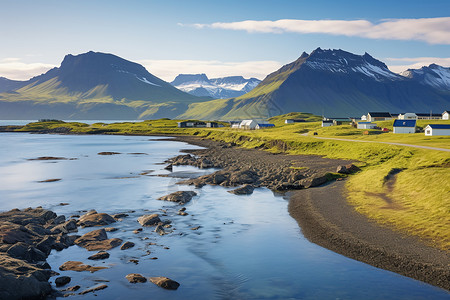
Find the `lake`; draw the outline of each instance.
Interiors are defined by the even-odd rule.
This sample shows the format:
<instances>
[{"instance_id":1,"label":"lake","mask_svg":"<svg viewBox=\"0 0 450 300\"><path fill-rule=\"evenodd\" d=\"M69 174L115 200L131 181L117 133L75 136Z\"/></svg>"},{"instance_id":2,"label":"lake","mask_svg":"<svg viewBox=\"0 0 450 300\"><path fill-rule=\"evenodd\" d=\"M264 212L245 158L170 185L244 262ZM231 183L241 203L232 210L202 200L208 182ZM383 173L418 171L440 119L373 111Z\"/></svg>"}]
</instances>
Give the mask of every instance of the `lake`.
<instances>
[{"instance_id":1,"label":"lake","mask_svg":"<svg viewBox=\"0 0 450 300\"><path fill-rule=\"evenodd\" d=\"M203 175L215 170L202 170L188 166L174 167L173 172L165 170L164 160L180 154L181 149L195 149L195 146L154 137L90 135L49 135L18 133L0 133L0 210L41 206L68 217L91 209L108 213L129 213L128 217L111 225L119 230L107 233L109 238L115 237L134 242L136 246L128 250L112 249L110 258L103 261L91 261L86 258L94 253L77 246L61 251L53 251L47 260L54 271L67 260L78 260L91 265L109 267L94 273L66 271L59 273L73 278L69 286L80 285L82 289L105 283L109 287L94 294L72 296L71 299L331 299L449 299L449 293L433 286L347 258L309 242L287 210L288 200L264 188L258 188L250 196L241 196L228 193L230 189L218 186L206 186L200 189L175 184L183 178ZM159 237L150 226L137 235L132 232L141 226L136 221L139 216L151 213L167 214L161 218L172 220L173 232ZM177 291L168 291L149 283L130 284L124 277L130 273L139 273L147 277L164 275L182 284ZM188 216L177 215L180 205L155 199L178 190L194 190L198 195L185 205ZM45 161L30 160L42 156L66 157L72 160ZM113 151L121 154L105 156L96 154L105 151ZM94 228L83 228L77 234L89 232ZM55 182L38 182L48 179L62 179ZM137 258L138 264L128 261ZM65 207L59 203L69 203Z\"/></svg>"}]
</instances>

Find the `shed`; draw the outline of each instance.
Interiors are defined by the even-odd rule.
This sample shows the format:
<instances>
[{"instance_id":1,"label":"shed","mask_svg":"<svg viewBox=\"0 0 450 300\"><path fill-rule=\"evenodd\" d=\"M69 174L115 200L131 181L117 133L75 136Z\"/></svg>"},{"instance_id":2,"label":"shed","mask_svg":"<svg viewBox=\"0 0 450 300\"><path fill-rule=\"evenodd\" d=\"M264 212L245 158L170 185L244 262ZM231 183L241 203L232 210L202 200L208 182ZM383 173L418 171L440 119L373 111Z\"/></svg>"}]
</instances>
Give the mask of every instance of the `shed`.
<instances>
[{"instance_id":1,"label":"shed","mask_svg":"<svg viewBox=\"0 0 450 300\"><path fill-rule=\"evenodd\" d=\"M444 120L448 120L450 119L449 115L450 117L450 110L446 110L448 111L444 111L442 114L442 119Z\"/></svg>"},{"instance_id":2,"label":"shed","mask_svg":"<svg viewBox=\"0 0 450 300\"><path fill-rule=\"evenodd\" d=\"M276 126L273 124L256 124L258 125L254 128L256 129L258 129L271 128Z\"/></svg>"},{"instance_id":3,"label":"shed","mask_svg":"<svg viewBox=\"0 0 450 300\"><path fill-rule=\"evenodd\" d=\"M395 120L393 126L393 132L394 134L401 133L415 133L416 125L416 120Z\"/></svg>"},{"instance_id":4,"label":"shed","mask_svg":"<svg viewBox=\"0 0 450 300\"><path fill-rule=\"evenodd\" d=\"M255 120L243 120L240 124L239 128L244 129L251 130L255 129L258 124Z\"/></svg>"},{"instance_id":5,"label":"shed","mask_svg":"<svg viewBox=\"0 0 450 300\"><path fill-rule=\"evenodd\" d=\"M323 120L322 123L322 127L326 127L333 126L333 120Z\"/></svg>"},{"instance_id":6,"label":"shed","mask_svg":"<svg viewBox=\"0 0 450 300\"><path fill-rule=\"evenodd\" d=\"M378 126L377 125L376 123L366 122L358 122L357 125L357 129L374 129Z\"/></svg>"},{"instance_id":7,"label":"shed","mask_svg":"<svg viewBox=\"0 0 450 300\"><path fill-rule=\"evenodd\" d=\"M392 118L391 114L388 112L369 112L367 116L367 121L371 122L376 121L378 121L391 120Z\"/></svg>"},{"instance_id":8,"label":"shed","mask_svg":"<svg viewBox=\"0 0 450 300\"><path fill-rule=\"evenodd\" d=\"M405 120L413 119L417 119L417 115L414 113L405 113L403 114L399 114L398 119Z\"/></svg>"},{"instance_id":9,"label":"shed","mask_svg":"<svg viewBox=\"0 0 450 300\"><path fill-rule=\"evenodd\" d=\"M450 136L450 124L430 124L425 127L425 135L428 136Z\"/></svg>"}]
</instances>

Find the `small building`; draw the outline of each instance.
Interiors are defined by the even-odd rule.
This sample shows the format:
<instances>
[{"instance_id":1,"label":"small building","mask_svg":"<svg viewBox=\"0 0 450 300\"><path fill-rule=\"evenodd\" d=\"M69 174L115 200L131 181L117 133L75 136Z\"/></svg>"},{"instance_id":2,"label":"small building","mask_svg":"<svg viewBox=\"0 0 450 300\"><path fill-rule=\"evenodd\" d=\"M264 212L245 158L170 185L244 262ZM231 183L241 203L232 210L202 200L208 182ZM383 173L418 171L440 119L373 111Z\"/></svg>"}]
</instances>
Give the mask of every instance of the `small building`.
<instances>
[{"instance_id":1,"label":"small building","mask_svg":"<svg viewBox=\"0 0 450 300\"><path fill-rule=\"evenodd\" d=\"M430 124L425 127L425 136L450 136L450 124Z\"/></svg>"},{"instance_id":2,"label":"small building","mask_svg":"<svg viewBox=\"0 0 450 300\"><path fill-rule=\"evenodd\" d=\"M344 124L348 124L351 123L351 119L349 118L330 118L328 119L333 121L333 125L336 126Z\"/></svg>"},{"instance_id":3,"label":"small building","mask_svg":"<svg viewBox=\"0 0 450 300\"><path fill-rule=\"evenodd\" d=\"M333 120L323 120L322 123L322 127L327 127L332 126L334 125Z\"/></svg>"},{"instance_id":4,"label":"small building","mask_svg":"<svg viewBox=\"0 0 450 300\"><path fill-rule=\"evenodd\" d=\"M450 118L450 110L446 110L448 111L444 111L442 114L442 119L445 120L449 120Z\"/></svg>"},{"instance_id":5,"label":"small building","mask_svg":"<svg viewBox=\"0 0 450 300\"><path fill-rule=\"evenodd\" d=\"M442 119L442 114L424 113L416 113L417 117L417 119L423 119L427 120L436 119Z\"/></svg>"},{"instance_id":6,"label":"small building","mask_svg":"<svg viewBox=\"0 0 450 300\"><path fill-rule=\"evenodd\" d=\"M366 122L358 122L357 125L357 129L374 129L378 126L377 125L376 123Z\"/></svg>"},{"instance_id":7,"label":"small building","mask_svg":"<svg viewBox=\"0 0 450 300\"><path fill-rule=\"evenodd\" d=\"M381 121L390 120L392 119L392 115L388 112L369 112L367 116L367 121L371 122L376 121Z\"/></svg>"},{"instance_id":8,"label":"small building","mask_svg":"<svg viewBox=\"0 0 450 300\"><path fill-rule=\"evenodd\" d=\"M405 134L411 133L415 133L416 127L416 120L395 120L393 126L393 133L396 134L407 133Z\"/></svg>"},{"instance_id":9,"label":"small building","mask_svg":"<svg viewBox=\"0 0 450 300\"><path fill-rule=\"evenodd\" d=\"M254 130L258 124L255 120L243 120L240 124L239 128L249 130Z\"/></svg>"},{"instance_id":10,"label":"small building","mask_svg":"<svg viewBox=\"0 0 450 300\"><path fill-rule=\"evenodd\" d=\"M205 122L197 121L180 121L182 122L177 122L178 126L178 128L197 128L206 127L206 123Z\"/></svg>"},{"instance_id":11,"label":"small building","mask_svg":"<svg viewBox=\"0 0 450 300\"><path fill-rule=\"evenodd\" d=\"M286 119L285 122L285 124L290 124L294 123L305 122L305 120L303 119Z\"/></svg>"},{"instance_id":12,"label":"small building","mask_svg":"<svg viewBox=\"0 0 450 300\"><path fill-rule=\"evenodd\" d=\"M403 114L399 114L398 119L402 120L417 119L417 115L414 113L405 113Z\"/></svg>"},{"instance_id":13,"label":"small building","mask_svg":"<svg viewBox=\"0 0 450 300\"><path fill-rule=\"evenodd\" d=\"M267 123L265 124L259 124L259 122L255 128L256 129L260 129L271 128L276 127L274 126L276 125Z\"/></svg>"},{"instance_id":14,"label":"small building","mask_svg":"<svg viewBox=\"0 0 450 300\"><path fill-rule=\"evenodd\" d=\"M207 122L206 125L207 128L215 128L219 127L219 123L215 122Z\"/></svg>"}]
</instances>

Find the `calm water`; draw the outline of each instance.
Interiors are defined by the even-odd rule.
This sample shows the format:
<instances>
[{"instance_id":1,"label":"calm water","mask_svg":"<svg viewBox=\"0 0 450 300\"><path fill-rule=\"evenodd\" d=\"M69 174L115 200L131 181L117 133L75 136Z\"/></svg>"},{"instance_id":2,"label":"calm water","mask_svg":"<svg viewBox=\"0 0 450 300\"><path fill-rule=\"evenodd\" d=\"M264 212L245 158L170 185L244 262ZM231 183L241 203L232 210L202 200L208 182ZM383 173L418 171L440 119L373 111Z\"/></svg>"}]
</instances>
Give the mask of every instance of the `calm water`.
<instances>
[{"instance_id":1,"label":"calm water","mask_svg":"<svg viewBox=\"0 0 450 300\"><path fill-rule=\"evenodd\" d=\"M178 190L194 190L194 187L177 185L179 178L155 176L169 174L161 162L180 153L180 149L196 148L183 143L157 140L150 137L45 135L6 133L0 135L0 211L41 205L67 217L83 210L95 209L100 212L116 213L133 211L123 221L112 224L119 231L107 233L110 238L115 237L134 242L137 246L128 250L112 249L110 258L104 261L91 261L86 258L93 253L76 246L59 252L53 251L48 261L54 270L67 260L78 260L93 265L110 267L95 273L65 271L60 274L73 277L69 287L78 284L84 289L106 281L108 288L97 293L71 297L71 299L321 299L449 299L449 294L444 290L346 258L309 242L303 237L297 224L287 213L287 200L266 189L256 189L251 196L238 196L227 193L227 188L207 186L197 190L198 196L185 206L189 216L174 215L180 206L155 199ZM133 230L140 227L136 220L141 215L156 212L160 213L164 208L175 229L173 233L160 237L147 227L141 234L132 234ZM182 284L177 291L166 291L150 283L130 284L124 277L130 273L139 273L145 276L167 276ZM198 176L212 171L199 170L192 167L175 167L173 174L179 177ZM39 156L58 156L77 159L60 161L28 161ZM102 151L114 151L122 154L110 156L96 155ZM59 182L41 183L37 181L60 178ZM139 259L139 264L130 263L128 259ZM79 234L87 233L90 229L79 230ZM149 175L138 175L144 171L151 171ZM68 202L68 206L58 206L62 202ZM196 232L190 228L201 226Z\"/></svg>"},{"instance_id":2,"label":"calm water","mask_svg":"<svg viewBox=\"0 0 450 300\"><path fill-rule=\"evenodd\" d=\"M107 124L118 122L142 122L143 120L92 120L65 120L63 121L70 122L79 122L88 124L92 124L100 122ZM18 125L16 126L25 125L31 122L36 122L39 120L0 120L0 126L13 125Z\"/></svg>"}]
</instances>

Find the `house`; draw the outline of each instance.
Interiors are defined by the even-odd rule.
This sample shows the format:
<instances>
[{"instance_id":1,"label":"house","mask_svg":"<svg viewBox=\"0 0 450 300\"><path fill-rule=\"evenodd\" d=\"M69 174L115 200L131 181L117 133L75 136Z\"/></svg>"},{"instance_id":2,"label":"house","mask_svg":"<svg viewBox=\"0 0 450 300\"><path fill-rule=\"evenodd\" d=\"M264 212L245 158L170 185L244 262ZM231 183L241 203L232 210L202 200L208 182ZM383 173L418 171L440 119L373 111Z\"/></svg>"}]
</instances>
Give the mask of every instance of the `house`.
<instances>
[{"instance_id":1,"label":"house","mask_svg":"<svg viewBox=\"0 0 450 300\"><path fill-rule=\"evenodd\" d=\"M335 125L333 124L333 120L323 120L322 123L322 127L327 127Z\"/></svg>"},{"instance_id":2,"label":"house","mask_svg":"<svg viewBox=\"0 0 450 300\"><path fill-rule=\"evenodd\" d=\"M258 124L255 120L243 120L240 124L239 128L248 130L252 130L255 129Z\"/></svg>"},{"instance_id":3,"label":"house","mask_svg":"<svg viewBox=\"0 0 450 300\"><path fill-rule=\"evenodd\" d=\"M393 126L393 132L394 134L407 133L415 133L416 125L416 120L395 120Z\"/></svg>"},{"instance_id":4,"label":"house","mask_svg":"<svg viewBox=\"0 0 450 300\"><path fill-rule=\"evenodd\" d=\"M240 123L232 123L231 126L231 128L235 129L239 129L240 127Z\"/></svg>"},{"instance_id":5,"label":"house","mask_svg":"<svg viewBox=\"0 0 450 300\"><path fill-rule=\"evenodd\" d=\"M215 128L219 127L219 124L216 122L207 122L206 125L207 128Z\"/></svg>"},{"instance_id":6,"label":"house","mask_svg":"<svg viewBox=\"0 0 450 300\"><path fill-rule=\"evenodd\" d=\"M178 124L178 128L197 128L206 127L207 124L205 122L195 121L180 121L182 122L177 122Z\"/></svg>"},{"instance_id":7,"label":"house","mask_svg":"<svg viewBox=\"0 0 450 300\"><path fill-rule=\"evenodd\" d=\"M362 115L360 119L362 120L360 121L367 121L367 115Z\"/></svg>"},{"instance_id":8,"label":"house","mask_svg":"<svg viewBox=\"0 0 450 300\"><path fill-rule=\"evenodd\" d=\"M347 118L339 118L335 117L337 118L330 118L328 119L333 121L333 125L338 126L336 125L341 125L345 123L346 124L351 123L351 119Z\"/></svg>"},{"instance_id":9,"label":"house","mask_svg":"<svg viewBox=\"0 0 450 300\"><path fill-rule=\"evenodd\" d=\"M377 125L376 123L366 122L358 122L357 125L357 129L374 129L378 126Z\"/></svg>"},{"instance_id":10,"label":"house","mask_svg":"<svg viewBox=\"0 0 450 300\"><path fill-rule=\"evenodd\" d=\"M417 119L424 119L428 120L433 119L440 119L442 118L442 114L425 113L416 113L417 117Z\"/></svg>"},{"instance_id":11,"label":"house","mask_svg":"<svg viewBox=\"0 0 450 300\"><path fill-rule=\"evenodd\" d=\"M305 122L305 120L303 119L286 119L285 122L285 124L289 124L301 122Z\"/></svg>"},{"instance_id":12,"label":"house","mask_svg":"<svg viewBox=\"0 0 450 300\"><path fill-rule=\"evenodd\" d=\"M391 114L388 112L369 112L367 116L367 121L371 122L376 121L378 121L391 120L392 118Z\"/></svg>"},{"instance_id":13,"label":"house","mask_svg":"<svg viewBox=\"0 0 450 300\"><path fill-rule=\"evenodd\" d=\"M258 125L254 128L256 129L258 129L271 128L276 126L273 124L256 124Z\"/></svg>"},{"instance_id":14,"label":"house","mask_svg":"<svg viewBox=\"0 0 450 300\"><path fill-rule=\"evenodd\" d=\"M446 110L448 111L444 111L442 114L442 119L445 120L449 120L450 118L449 119L450 114L450 110Z\"/></svg>"},{"instance_id":15,"label":"house","mask_svg":"<svg viewBox=\"0 0 450 300\"><path fill-rule=\"evenodd\" d=\"M450 124L430 124L425 127L425 135L428 136L450 136Z\"/></svg>"},{"instance_id":16,"label":"house","mask_svg":"<svg viewBox=\"0 0 450 300\"><path fill-rule=\"evenodd\" d=\"M417 119L417 115L414 113L405 113L403 114L399 114L398 119L402 120Z\"/></svg>"}]
</instances>

